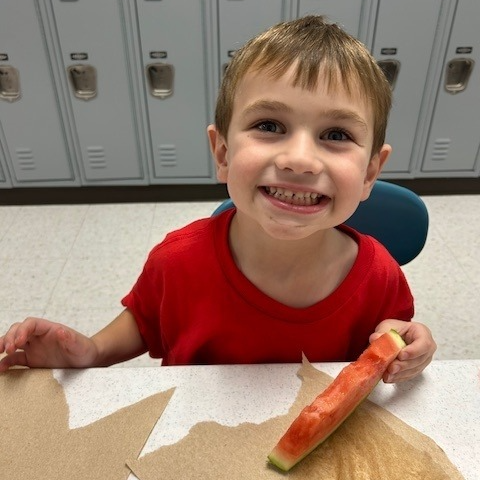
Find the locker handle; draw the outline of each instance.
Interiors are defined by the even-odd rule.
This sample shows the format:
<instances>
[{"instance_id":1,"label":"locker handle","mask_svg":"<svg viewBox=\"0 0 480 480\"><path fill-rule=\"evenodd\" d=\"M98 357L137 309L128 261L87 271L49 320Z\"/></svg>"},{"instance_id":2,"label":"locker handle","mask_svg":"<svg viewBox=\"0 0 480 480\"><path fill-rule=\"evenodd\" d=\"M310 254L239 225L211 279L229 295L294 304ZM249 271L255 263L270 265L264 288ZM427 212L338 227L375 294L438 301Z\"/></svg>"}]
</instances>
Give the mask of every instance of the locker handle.
<instances>
[{"instance_id":1,"label":"locker handle","mask_svg":"<svg viewBox=\"0 0 480 480\"><path fill-rule=\"evenodd\" d=\"M146 69L146 73L150 94L156 98L165 99L173 94L174 80L174 69L173 65L165 63L155 63L147 65Z\"/></svg>"},{"instance_id":2,"label":"locker handle","mask_svg":"<svg viewBox=\"0 0 480 480\"><path fill-rule=\"evenodd\" d=\"M87 101L97 96L97 72L95 67L91 65L81 64L70 65L67 69L68 76L75 98Z\"/></svg>"},{"instance_id":3,"label":"locker handle","mask_svg":"<svg viewBox=\"0 0 480 480\"><path fill-rule=\"evenodd\" d=\"M19 74L18 70L14 67L9 65L0 65L0 99L11 102L18 100L21 96Z\"/></svg>"},{"instance_id":4,"label":"locker handle","mask_svg":"<svg viewBox=\"0 0 480 480\"><path fill-rule=\"evenodd\" d=\"M377 63L384 73L390 85L392 90L394 90L398 76L400 68L400 63L398 60L390 59L381 60Z\"/></svg>"},{"instance_id":5,"label":"locker handle","mask_svg":"<svg viewBox=\"0 0 480 480\"><path fill-rule=\"evenodd\" d=\"M475 63L473 59L467 58L456 58L449 61L446 68L445 81L445 90L453 95L466 89L469 80Z\"/></svg>"}]
</instances>

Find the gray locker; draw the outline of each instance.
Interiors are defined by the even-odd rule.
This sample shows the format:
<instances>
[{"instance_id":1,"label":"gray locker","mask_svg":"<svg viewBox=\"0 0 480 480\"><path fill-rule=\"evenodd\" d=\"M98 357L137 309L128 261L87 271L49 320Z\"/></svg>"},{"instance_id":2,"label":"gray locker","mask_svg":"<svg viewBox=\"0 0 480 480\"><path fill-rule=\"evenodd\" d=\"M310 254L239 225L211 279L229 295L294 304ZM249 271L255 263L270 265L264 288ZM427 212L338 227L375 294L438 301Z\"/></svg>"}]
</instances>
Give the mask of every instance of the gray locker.
<instances>
[{"instance_id":1,"label":"gray locker","mask_svg":"<svg viewBox=\"0 0 480 480\"><path fill-rule=\"evenodd\" d=\"M387 177L389 173L406 173L412 170L411 158L417 133L421 127L418 123L433 48L437 27L441 25L440 16L442 2L435 0L380 0L378 10L373 53L387 74L393 89L393 104L387 131L386 142L392 145L393 151L385 168L383 177Z\"/></svg>"},{"instance_id":2,"label":"gray locker","mask_svg":"<svg viewBox=\"0 0 480 480\"><path fill-rule=\"evenodd\" d=\"M209 67L213 63L212 42L214 28L209 8L210 2L205 0L136 0L141 50L141 68L145 90L146 111L149 128L147 132L147 143L152 160L151 171L151 183L168 183L181 182L211 183L215 181L206 132L206 127L211 121L210 109L214 102L212 80L213 73Z\"/></svg>"},{"instance_id":3,"label":"gray locker","mask_svg":"<svg viewBox=\"0 0 480 480\"><path fill-rule=\"evenodd\" d=\"M10 188L12 185L10 179L8 175L8 171L6 166L5 159L4 151L0 141L0 188ZM2 130L0 123L0 134Z\"/></svg>"},{"instance_id":4,"label":"gray locker","mask_svg":"<svg viewBox=\"0 0 480 480\"><path fill-rule=\"evenodd\" d=\"M71 121L74 126L76 144L83 183L88 184L147 184L146 160L142 151L141 126L138 122L131 68L131 43L125 17L124 3L116 0L48 0L49 10L59 43L60 62L63 66L64 84L68 89Z\"/></svg>"},{"instance_id":5,"label":"gray locker","mask_svg":"<svg viewBox=\"0 0 480 480\"><path fill-rule=\"evenodd\" d=\"M228 63L233 53L247 41L252 37L275 24L290 19L290 10L291 6L288 0L249 0L219 0L218 5L219 35L219 42L221 74Z\"/></svg>"},{"instance_id":6,"label":"gray locker","mask_svg":"<svg viewBox=\"0 0 480 480\"><path fill-rule=\"evenodd\" d=\"M11 187L11 185L9 181L4 174L2 169L0 165L0 188L7 188Z\"/></svg>"},{"instance_id":7,"label":"gray locker","mask_svg":"<svg viewBox=\"0 0 480 480\"><path fill-rule=\"evenodd\" d=\"M4 173L3 167L2 166L3 162L0 162L0 188L5 188L3 187L7 186L7 181L6 176ZM1 161L1 157L0 159Z\"/></svg>"},{"instance_id":8,"label":"gray locker","mask_svg":"<svg viewBox=\"0 0 480 480\"><path fill-rule=\"evenodd\" d=\"M0 115L5 159L12 173L12 182L15 186L72 185L78 184L75 164L71 157L73 153L62 118L60 101L57 96L52 74L52 66L49 62L42 27L35 4L31 1L10 1L1 3L0 8Z\"/></svg>"},{"instance_id":9,"label":"gray locker","mask_svg":"<svg viewBox=\"0 0 480 480\"><path fill-rule=\"evenodd\" d=\"M476 0L459 0L444 62L441 64L442 72L424 157L421 170L425 176L478 176L480 165L479 155L480 139L480 42L478 23L480 16L480 2Z\"/></svg>"},{"instance_id":10,"label":"gray locker","mask_svg":"<svg viewBox=\"0 0 480 480\"><path fill-rule=\"evenodd\" d=\"M296 16L301 17L309 14L324 15L331 21L340 24L343 29L363 42L370 47L370 39L368 33L374 2L371 0L364 0L352 2L351 0L298 0L297 12Z\"/></svg>"}]
</instances>

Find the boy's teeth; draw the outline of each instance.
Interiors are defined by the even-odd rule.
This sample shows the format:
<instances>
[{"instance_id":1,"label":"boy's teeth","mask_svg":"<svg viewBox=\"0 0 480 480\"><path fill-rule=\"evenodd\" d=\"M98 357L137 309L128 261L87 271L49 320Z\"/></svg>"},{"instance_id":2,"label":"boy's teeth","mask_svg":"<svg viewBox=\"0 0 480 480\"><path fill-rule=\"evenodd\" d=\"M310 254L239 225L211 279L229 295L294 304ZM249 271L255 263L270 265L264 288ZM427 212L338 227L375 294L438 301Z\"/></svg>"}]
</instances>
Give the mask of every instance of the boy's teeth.
<instances>
[{"instance_id":1,"label":"boy's teeth","mask_svg":"<svg viewBox=\"0 0 480 480\"><path fill-rule=\"evenodd\" d=\"M319 197L322 197L318 193L312 192L304 192L302 191L296 192L286 189L279 187L266 187L266 191L271 195L288 203L311 205L319 202Z\"/></svg>"}]
</instances>

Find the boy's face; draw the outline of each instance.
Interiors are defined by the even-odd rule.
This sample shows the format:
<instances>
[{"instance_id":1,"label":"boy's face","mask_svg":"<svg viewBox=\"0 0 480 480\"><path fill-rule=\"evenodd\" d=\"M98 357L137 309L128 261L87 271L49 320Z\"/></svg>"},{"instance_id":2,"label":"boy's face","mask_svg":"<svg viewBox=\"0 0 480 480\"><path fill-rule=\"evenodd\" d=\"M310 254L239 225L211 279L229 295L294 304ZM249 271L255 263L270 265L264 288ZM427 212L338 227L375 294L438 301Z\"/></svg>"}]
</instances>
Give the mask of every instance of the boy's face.
<instances>
[{"instance_id":1,"label":"boy's face","mask_svg":"<svg viewBox=\"0 0 480 480\"><path fill-rule=\"evenodd\" d=\"M293 239L303 238L317 231L333 227L345 221L353 214L359 202L368 198L371 188L390 152L390 147L385 144L380 152L371 157L373 134L373 116L370 108L360 97L352 98L341 89L328 92L321 76L315 92L292 86L293 73L292 69L276 80L264 73L249 72L239 84L227 138L221 137L212 125L208 132L217 167L218 180L227 183L229 192L240 216L260 224L267 233L276 238Z\"/></svg>"}]
</instances>

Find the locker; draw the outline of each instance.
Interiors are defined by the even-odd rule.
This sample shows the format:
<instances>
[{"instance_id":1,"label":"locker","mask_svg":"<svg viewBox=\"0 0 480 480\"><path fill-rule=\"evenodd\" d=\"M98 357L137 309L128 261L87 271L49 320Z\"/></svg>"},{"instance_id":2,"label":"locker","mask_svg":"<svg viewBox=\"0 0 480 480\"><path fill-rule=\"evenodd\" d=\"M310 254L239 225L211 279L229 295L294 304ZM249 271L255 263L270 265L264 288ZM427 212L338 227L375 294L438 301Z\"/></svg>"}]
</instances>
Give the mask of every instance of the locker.
<instances>
[{"instance_id":1,"label":"locker","mask_svg":"<svg viewBox=\"0 0 480 480\"><path fill-rule=\"evenodd\" d=\"M211 183L215 182L206 132L206 128L210 120L210 107L213 103L213 95L211 83L212 73L209 68L213 57L210 46L213 32L208 6L209 2L204 0L136 0L141 50L141 68L144 78L147 121L150 128L147 134L147 142L152 160L151 173L151 183L172 183L180 180L184 182Z\"/></svg>"},{"instance_id":2,"label":"locker","mask_svg":"<svg viewBox=\"0 0 480 480\"><path fill-rule=\"evenodd\" d=\"M46 0L52 24L59 42L58 56L62 67L64 87L68 92L71 120L73 125L83 184L147 184L146 160L141 147L141 125L138 120L135 100L131 67L129 31L126 24L124 3L116 0L75 0Z\"/></svg>"},{"instance_id":3,"label":"locker","mask_svg":"<svg viewBox=\"0 0 480 480\"><path fill-rule=\"evenodd\" d=\"M235 51L251 38L264 30L277 23L290 19L290 2L287 0L263 0L259 2L256 0L219 0L218 7L220 63L221 68L220 74L222 74L230 59Z\"/></svg>"},{"instance_id":4,"label":"locker","mask_svg":"<svg viewBox=\"0 0 480 480\"><path fill-rule=\"evenodd\" d=\"M0 168L0 188L7 188L11 186L9 182L4 174L1 165Z\"/></svg>"},{"instance_id":5,"label":"locker","mask_svg":"<svg viewBox=\"0 0 480 480\"><path fill-rule=\"evenodd\" d=\"M0 188L4 188L2 187L6 186L6 181L7 183L6 176L4 174L2 166L2 163L0 163Z\"/></svg>"},{"instance_id":6,"label":"locker","mask_svg":"<svg viewBox=\"0 0 480 480\"><path fill-rule=\"evenodd\" d=\"M34 3L8 1L0 5L0 113L5 161L9 164L12 175L12 183L17 186L60 185L74 185L79 183L75 165L74 154L62 117L61 102L57 94L39 15Z\"/></svg>"},{"instance_id":7,"label":"locker","mask_svg":"<svg viewBox=\"0 0 480 480\"><path fill-rule=\"evenodd\" d=\"M480 38L478 32L478 20L480 16L480 2L476 0L460 0L457 7L445 59L441 66L441 78L438 87L434 111L421 170L425 176L477 176L480 166L479 154L480 140Z\"/></svg>"},{"instance_id":8,"label":"locker","mask_svg":"<svg viewBox=\"0 0 480 480\"><path fill-rule=\"evenodd\" d=\"M373 49L373 54L382 66L391 83L393 91L393 106L390 115L386 138L386 143L392 144L393 152L384 170L384 177L391 173L406 173L412 170L411 162L415 138L420 127L418 123L432 53L437 27L441 25L440 18L442 3L437 0L380 0L378 10Z\"/></svg>"},{"instance_id":9,"label":"locker","mask_svg":"<svg viewBox=\"0 0 480 480\"><path fill-rule=\"evenodd\" d=\"M5 161L4 149L2 147L1 140L0 143L0 188L8 188L12 187L10 179L8 175L8 172ZM1 124L0 125L0 132L2 131Z\"/></svg>"},{"instance_id":10,"label":"locker","mask_svg":"<svg viewBox=\"0 0 480 480\"><path fill-rule=\"evenodd\" d=\"M297 17L301 17L309 14L324 15L331 21L339 24L343 29L369 46L370 44L367 34L372 8L372 0L364 0L353 2L350 0L298 0Z\"/></svg>"}]
</instances>

